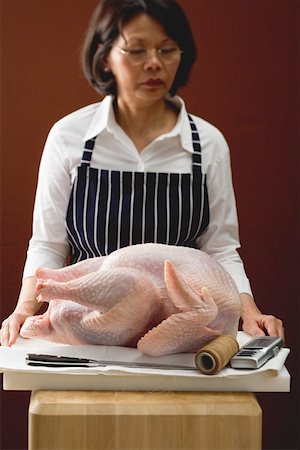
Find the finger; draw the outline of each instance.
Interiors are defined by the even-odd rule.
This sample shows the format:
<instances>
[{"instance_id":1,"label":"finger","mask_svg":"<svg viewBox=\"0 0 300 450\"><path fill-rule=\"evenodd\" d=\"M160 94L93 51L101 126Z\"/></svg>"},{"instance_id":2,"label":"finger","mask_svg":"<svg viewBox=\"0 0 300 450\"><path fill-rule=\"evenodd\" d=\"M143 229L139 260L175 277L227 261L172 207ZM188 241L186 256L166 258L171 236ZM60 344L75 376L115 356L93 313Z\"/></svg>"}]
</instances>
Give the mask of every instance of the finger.
<instances>
[{"instance_id":1,"label":"finger","mask_svg":"<svg viewBox=\"0 0 300 450\"><path fill-rule=\"evenodd\" d=\"M7 324L2 324L1 329L1 346L8 346L9 344L9 325Z\"/></svg>"},{"instance_id":2,"label":"finger","mask_svg":"<svg viewBox=\"0 0 300 450\"><path fill-rule=\"evenodd\" d=\"M284 329L282 321L272 316L267 316L264 320L264 326L269 336L277 336L283 339L284 341Z\"/></svg>"},{"instance_id":3,"label":"finger","mask_svg":"<svg viewBox=\"0 0 300 450\"><path fill-rule=\"evenodd\" d=\"M10 326L10 332L8 341L8 345L10 346L14 344L15 344L16 341L18 337L20 329L20 325L19 322L13 321Z\"/></svg>"},{"instance_id":4,"label":"finger","mask_svg":"<svg viewBox=\"0 0 300 450\"><path fill-rule=\"evenodd\" d=\"M242 326L244 332L245 332L253 336L264 336L265 334L265 333L259 326L255 320L254 320L250 322L244 322Z\"/></svg>"},{"instance_id":5,"label":"finger","mask_svg":"<svg viewBox=\"0 0 300 450\"><path fill-rule=\"evenodd\" d=\"M285 344L285 334L283 324L280 328L279 326L278 333L279 337L282 339Z\"/></svg>"},{"instance_id":6,"label":"finger","mask_svg":"<svg viewBox=\"0 0 300 450\"><path fill-rule=\"evenodd\" d=\"M1 331L1 345L4 346L9 346L13 345L16 341L19 333L20 328L20 324L19 320L13 319L11 319L11 320L7 322L5 320L2 324Z\"/></svg>"}]
</instances>

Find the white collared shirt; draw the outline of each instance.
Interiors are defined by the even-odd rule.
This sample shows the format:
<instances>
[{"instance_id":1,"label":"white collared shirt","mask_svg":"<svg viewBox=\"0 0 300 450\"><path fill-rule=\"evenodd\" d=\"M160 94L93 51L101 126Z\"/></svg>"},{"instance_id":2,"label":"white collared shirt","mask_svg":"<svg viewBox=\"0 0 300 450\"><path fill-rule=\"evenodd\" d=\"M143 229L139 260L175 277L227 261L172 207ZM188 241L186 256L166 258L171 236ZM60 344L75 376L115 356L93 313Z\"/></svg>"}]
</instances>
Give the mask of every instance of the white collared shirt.
<instances>
[{"instance_id":1,"label":"white collared shirt","mask_svg":"<svg viewBox=\"0 0 300 450\"><path fill-rule=\"evenodd\" d=\"M41 159L34 211L32 237L29 244L23 277L33 276L38 267L60 268L64 266L69 250L65 221L71 189L82 155L85 141L98 135L93 153L91 167L111 170L188 173L192 171L192 159L193 147L190 127L184 102L179 96L171 99L180 109L177 123L171 131L158 137L139 153L135 145L116 122L113 109L113 97L107 96L100 102L81 108L58 121L50 130ZM251 288L240 257L237 250L240 246L235 198L232 183L229 149L224 137L218 129L201 118L193 116L200 136L202 152L202 172L207 174L207 183L210 213L210 221L208 229L197 241L198 248L213 256L230 273L240 292L251 294Z\"/></svg>"}]
</instances>

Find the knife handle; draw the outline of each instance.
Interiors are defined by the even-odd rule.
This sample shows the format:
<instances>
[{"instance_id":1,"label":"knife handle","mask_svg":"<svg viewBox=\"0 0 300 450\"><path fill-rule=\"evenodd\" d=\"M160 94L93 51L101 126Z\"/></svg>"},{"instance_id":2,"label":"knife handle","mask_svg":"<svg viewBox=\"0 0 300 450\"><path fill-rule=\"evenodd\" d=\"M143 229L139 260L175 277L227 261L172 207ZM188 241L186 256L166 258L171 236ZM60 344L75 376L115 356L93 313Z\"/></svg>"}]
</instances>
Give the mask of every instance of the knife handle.
<instances>
[{"instance_id":1,"label":"knife handle","mask_svg":"<svg viewBox=\"0 0 300 450\"><path fill-rule=\"evenodd\" d=\"M26 362L28 363L32 362L59 363L66 363L71 365L72 363L76 364L81 363L85 364L91 362L91 360L83 358L72 357L62 356L43 354L27 353L26 356Z\"/></svg>"}]
</instances>

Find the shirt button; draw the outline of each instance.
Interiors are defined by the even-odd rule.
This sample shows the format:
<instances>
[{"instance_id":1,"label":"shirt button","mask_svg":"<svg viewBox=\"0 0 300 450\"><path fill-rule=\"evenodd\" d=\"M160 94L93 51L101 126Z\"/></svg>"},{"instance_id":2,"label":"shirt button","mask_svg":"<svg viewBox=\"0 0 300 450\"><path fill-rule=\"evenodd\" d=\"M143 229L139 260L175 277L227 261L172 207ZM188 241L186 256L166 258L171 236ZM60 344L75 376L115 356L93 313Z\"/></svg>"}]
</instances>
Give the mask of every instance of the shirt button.
<instances>
[{"instance_id":1,"label":"shirt button","mask_svg":"<svg viewBox=\"0 0 300 450\"><path fill-rule=\"evenodd\" d=\"M145 168L143 163L139 163L137 167L137 170L143 172Z\"/></svg>"}]
</instances>

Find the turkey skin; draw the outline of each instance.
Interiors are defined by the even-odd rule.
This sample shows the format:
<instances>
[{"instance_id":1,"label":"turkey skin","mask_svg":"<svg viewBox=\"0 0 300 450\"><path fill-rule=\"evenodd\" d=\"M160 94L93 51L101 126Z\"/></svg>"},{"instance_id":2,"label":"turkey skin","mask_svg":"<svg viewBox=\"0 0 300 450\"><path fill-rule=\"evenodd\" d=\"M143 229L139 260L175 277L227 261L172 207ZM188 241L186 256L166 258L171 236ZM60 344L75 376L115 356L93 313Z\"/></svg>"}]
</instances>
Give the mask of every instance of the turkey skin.
<instances>
[{"instance_id":1,"label":"turkey skin","mask_svg":"<svg viewBox=\"0 0 300 450\"><path fill-rule=\"evenodd\" d=\"M143 353L154 356L196 351L209 341L222 334L236 336L241 312L241 300L237 289L233 280L223 267L207 254L197 249L159 244L139 244L117 250L109 255L90 259L57 270L42 268L37 270L36 275L38 279L36 288L39 301L49 303L48 308L44 314L27 318L22 327L20 333L24 338L40 338L55 342L69 344L93 344L137 347Z\"/></svg>"}]
</instances>

